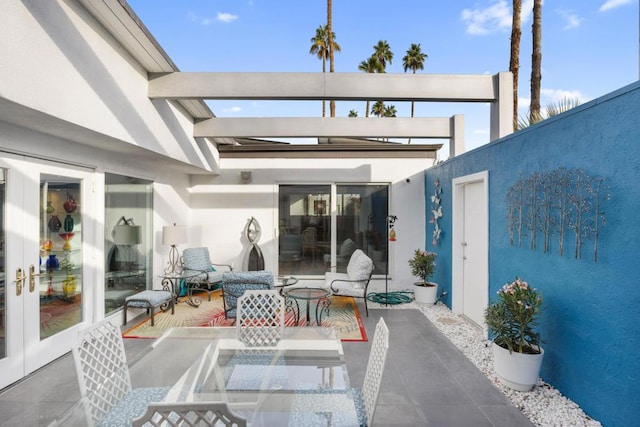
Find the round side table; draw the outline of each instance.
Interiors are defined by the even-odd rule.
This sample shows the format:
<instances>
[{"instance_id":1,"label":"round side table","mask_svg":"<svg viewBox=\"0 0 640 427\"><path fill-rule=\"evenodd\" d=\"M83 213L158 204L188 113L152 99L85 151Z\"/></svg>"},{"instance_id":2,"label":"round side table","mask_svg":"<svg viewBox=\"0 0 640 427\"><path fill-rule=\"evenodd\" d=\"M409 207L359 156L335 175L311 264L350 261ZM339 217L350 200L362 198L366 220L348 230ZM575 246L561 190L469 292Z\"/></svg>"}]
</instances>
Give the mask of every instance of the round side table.
<instances>
[{"instance_id":1,"label":"round side table","mask_svg":"<svg viewBox=\"0 0 640 427\"><path fill-rule=\"evenodd\" d=\"M284 289L283 294L286 299L285 305L287 311L291 310L295 310L296 318L296 325L299 325L300 317L300 301L306 302L306 325L310 325L310 304L312 301L316 301L315 318L317 324L319 327L324 313L328 316L331 302L329 298L331 292L326 289L322 288L305 287L307 288L298 288ZM295 309L292 307L295 302Z\"/></svg>"}]
</instances>

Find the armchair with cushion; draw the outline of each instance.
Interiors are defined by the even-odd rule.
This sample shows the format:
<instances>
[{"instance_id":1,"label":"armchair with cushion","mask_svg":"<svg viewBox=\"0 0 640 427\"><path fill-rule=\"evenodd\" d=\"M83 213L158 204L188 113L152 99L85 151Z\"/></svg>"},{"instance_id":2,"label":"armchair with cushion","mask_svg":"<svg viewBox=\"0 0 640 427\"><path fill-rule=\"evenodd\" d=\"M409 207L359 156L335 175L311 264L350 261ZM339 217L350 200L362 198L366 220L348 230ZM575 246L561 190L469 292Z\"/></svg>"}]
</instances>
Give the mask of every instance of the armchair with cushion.
<instances>
[{"instance_id":1,"label":"armchair with cushion","mask_svg":"<svg viewBox=\"0 0 640 427\"><path fill-rule=\"evenodd\" d=\"M373 262L361 249L356 249L351 256L347 268L347 273L327 272L325 275L325 286L331 290L332 294L337 295L350 296L364 299L366 314L368 317L367 294L367 290L374 268Z\"/></svg>"},{"instance_id":2,"label":"armchair with cushion","mask_svg":"<svg viewBox=\"0 0 640 427\"><path fill-rule=\"evenodd\" d=\"M224 264L215 264L211 261L208 248L204 247L198 247L184 249L182 257L183 268L183 272L187 279L188 292L190 296L195 292L199 291L203 291L207 292L209 301L211 300L210 292L219 288L223 277L224 272L233 270L232 266Z\"/></svg>"},{"instance_id":3,"label":"armchair with cushion","mask_svg":"<svg viewBox=\"0 0 640 427\"><path fill-rule=\"evenodd\" d=\"M253 290L274 289L274 277L272 272L268 271L241 271L239 272L225 272L222 276L222 293L225 316L226 319L235 319L237 310L237 301L239 297L243 295L246 290Z\"/></svg>"}]
</instances>

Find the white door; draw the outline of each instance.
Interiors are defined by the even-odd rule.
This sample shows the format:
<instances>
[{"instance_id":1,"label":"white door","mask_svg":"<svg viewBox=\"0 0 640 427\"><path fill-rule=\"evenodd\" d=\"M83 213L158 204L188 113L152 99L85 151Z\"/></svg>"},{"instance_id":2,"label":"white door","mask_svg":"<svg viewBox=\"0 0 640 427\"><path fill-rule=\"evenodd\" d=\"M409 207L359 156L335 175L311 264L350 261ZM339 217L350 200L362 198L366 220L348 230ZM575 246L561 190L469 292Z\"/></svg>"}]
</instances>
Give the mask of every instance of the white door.
<instances>
[{"instance_id":1,"label":"white door","mask_svg":"<svg viewBox=\"0 0 640 427\"><path fill-rule=\"evenodd\" d=\"M488 304L488 202L487 198L488 176L485 172L455 179L453 183L454 192L453 203L454 228L453 233L453 299L454 311L460 313L480 327L484 326L484 312Z\"/></svg>"},{"instance_id":2,"label":"white door","mask_svg":"<svg viewBox=\"0 0 640 427\"><path fill-rule=\"evenodd\" d=\"M481 326L484 322L483 318L488 293L485 249L487 237L486 228L486 202L484 196L484 186L482 182L466 183L462 190L464 194L464 206L463 235L462 243L463 263L463 314L475 323Z\"/></svg>"},{"instance_id":3,"label":"white door","mask_svg":"<svg viewBox=\"0 0 640 427\"><path fill-rule=\"evenodd\" d=\"M0 154L0 388L5 387L69 351L76 337L78 329L86 325L92 317L92 306L93 290L84 284L95 282L95 267L91 268L91 247L95 246L91 211L94 204L92 198L92 174L89 170L6 154Z\"/></svg>"}]
</instances>

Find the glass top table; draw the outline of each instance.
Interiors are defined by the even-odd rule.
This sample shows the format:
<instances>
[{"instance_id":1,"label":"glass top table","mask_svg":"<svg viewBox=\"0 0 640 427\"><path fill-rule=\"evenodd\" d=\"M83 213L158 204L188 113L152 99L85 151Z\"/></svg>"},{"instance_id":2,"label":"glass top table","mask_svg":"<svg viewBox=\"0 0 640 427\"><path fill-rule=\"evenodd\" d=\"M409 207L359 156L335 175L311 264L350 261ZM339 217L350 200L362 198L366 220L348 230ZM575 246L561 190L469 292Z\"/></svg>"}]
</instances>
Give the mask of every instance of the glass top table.
<instances>
[{"instance_id":1,"label":"glass top table","mask_svg":"<svg viewBox=\"0 0 640 427\"><path fill-rule=\"evenodd\" d=\"M329 309L331 302L329 298L331 293L327 288L301 287L298 288L283 289L283 294L286 299L285 303L287 310L294 310L296 317L296 325L299 325L300 315L300 306L299 301L304 301L306 305L306 325L310 325L310 303L316 300L315 315L316 324L320 326L323 314L329 314Z\"/></svg>"},{"instance_id":2,"label":"glass top table","mask_svg":"<svg viewBox=\"0 0 640 427\"><path fill-rule=\"evenodd\" d=\"M159 276L162 280L161 282L163 290L172 292L174 299L174 305L180 302L179 298L181 291L181 281L187 282L187 287L189 280L199 276L203 273L196 271L178 271L180 272L164 273ZM185 300L188 304L194 307L198 307L202 302L200 298L194 297L191 292L187 292Z\"/></svg>"},{"instance_id":3,"label":"glass top table","mask_svg":"<svg viewBox=\"0 0 640 427\"><path fill-rule=\"evenodd\" d=\"M163 401L168 403L212 401L225 401L234 413L247 419L249 425L263 426L310 425L358 426L359 422L353 392L350 385L341 342L333 329L320 327L285 328L285 335L276 345L267 347L248 347L236 338L236 327L172 328L131 361L129 370L133 387L166 387L168 391ZM81 400L62 417L59 425L81 425L85 420Z\"/></svg>"}]
</instances>

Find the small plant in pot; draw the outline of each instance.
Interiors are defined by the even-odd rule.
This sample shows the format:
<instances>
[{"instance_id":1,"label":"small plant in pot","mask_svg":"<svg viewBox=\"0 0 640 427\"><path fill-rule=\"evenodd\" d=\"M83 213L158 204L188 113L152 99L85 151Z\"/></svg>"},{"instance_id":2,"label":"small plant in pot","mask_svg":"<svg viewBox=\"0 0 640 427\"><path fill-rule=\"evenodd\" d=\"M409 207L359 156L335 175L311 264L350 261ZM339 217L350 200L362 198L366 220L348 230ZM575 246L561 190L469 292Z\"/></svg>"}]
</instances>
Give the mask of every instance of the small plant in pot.
<instances>
[{"instance_id":1,"label":"small plant in pot","mask_svg":"<svg viewBox=\"0 0 640 427\"><path fill-rule=\"evenodd\" d=\"M437 255L436 253L419 249L415 249L413 258L408 261L413 276L416 276L422 280L414 283L414 295L416 303L433 304L437 301L437 284L429 281L435 270L435 259Z\"/></svg>"},{"instance_id":2,"label":"small plant in pot","mask_svg":"<svg viewBox=\"0 0 640 427\"><path fill-rule=\"evenodd\" d=\"M497 292L497 300L490 303L485 312L485 321L493 341L494 369L501 383L513 389L520 391L529 391L537 382L544 352L540 345L541 341L539 333L533 329L538 325L537 319L542 301L542 296L524 280L517 278L512 282L505 285Z\"/></svg>"}]
</instances>

